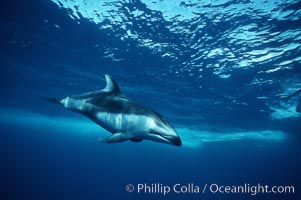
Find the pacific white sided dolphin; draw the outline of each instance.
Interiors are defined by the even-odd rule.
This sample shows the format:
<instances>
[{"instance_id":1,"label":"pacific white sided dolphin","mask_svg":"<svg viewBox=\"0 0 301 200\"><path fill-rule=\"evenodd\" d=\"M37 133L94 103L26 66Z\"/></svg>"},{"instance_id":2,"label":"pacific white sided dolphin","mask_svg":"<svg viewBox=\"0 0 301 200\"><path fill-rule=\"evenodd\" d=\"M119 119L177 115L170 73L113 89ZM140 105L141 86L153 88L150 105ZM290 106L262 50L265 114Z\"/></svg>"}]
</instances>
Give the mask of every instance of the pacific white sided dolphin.
<instances>
[{"instance_id":1,"label":"pacific white sided dolphin","mask_svg":"<svg viewBox=\"0 0 301 200\"><path fill-rule=\"evenodd\" d=\"M105 143L116 143L129 140L135 142L139 142L143 140L149 140L173 145L177 146L181 146L182 142L179 136L169 123L158 113L131 100L122 93L116 81L109 75L105 75L106 83L106 87L102 90L98 90L78 95L68 96L62 99L42 98L47 101L60 104L67 109L84 115L112 134L111 136L100 140Z\"/></svg>"}]
</instances>

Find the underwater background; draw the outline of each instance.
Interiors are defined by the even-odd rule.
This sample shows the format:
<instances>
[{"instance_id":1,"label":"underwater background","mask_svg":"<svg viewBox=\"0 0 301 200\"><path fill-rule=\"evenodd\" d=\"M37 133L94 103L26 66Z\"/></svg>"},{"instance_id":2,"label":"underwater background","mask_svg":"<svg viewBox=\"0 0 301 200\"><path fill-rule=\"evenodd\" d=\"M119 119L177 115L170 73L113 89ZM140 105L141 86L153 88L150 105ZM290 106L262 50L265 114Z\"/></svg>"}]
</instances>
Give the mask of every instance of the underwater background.
<instances>
[{"instance_id":1,"label":"underwater background","mask_svg":"<svg viewBox=\"0 0 301 200\"><path fill-rule=\"evenodd\" d=\"M0 152L0 200L17 199L52 199L237 199L300 199L301 170L301 114L295 111L300 96L282 102L281 97L301 88L301 2L297 0L188 0L39 0L11 0L1 2L0 19ZM147 141L138 143L126 142L112 145L100 143L97 139L111 135L84 117L66 110L57 105L42 101L40 97L62 97L105 88L104 74L110 74L119 84L123 93L132 99L161 113L175 127L184 144L179 147ZM294 186L295 194L225 194L213 193L157 194L126 192L126 185L131 184L136 187L139 183L168 185L193 183L200 186L205 184L234 185L284 185Z\"/></svg>"}]
</instances>

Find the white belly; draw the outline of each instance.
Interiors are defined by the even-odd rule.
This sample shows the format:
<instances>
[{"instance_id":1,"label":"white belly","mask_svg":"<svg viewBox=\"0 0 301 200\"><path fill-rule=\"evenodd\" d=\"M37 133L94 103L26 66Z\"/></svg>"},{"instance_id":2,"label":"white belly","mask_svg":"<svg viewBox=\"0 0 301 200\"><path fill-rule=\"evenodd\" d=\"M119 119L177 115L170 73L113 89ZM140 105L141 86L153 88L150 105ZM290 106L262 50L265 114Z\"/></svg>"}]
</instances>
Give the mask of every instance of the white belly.
<instances>
[{"instance_id":1,"label":"white belly","mask_svg":"<svg viewBox=\"0 0 301 200\"><path fill-rule=\"evenodd\" d=\"M131 133L144 132L148 132L150 128L154 126L155 123L153 119L149 117L141 115L124 114L116 113L96 113L96 118L100 123L109 128L116 131L116 132Z\"/></svg>"}]
</instances>

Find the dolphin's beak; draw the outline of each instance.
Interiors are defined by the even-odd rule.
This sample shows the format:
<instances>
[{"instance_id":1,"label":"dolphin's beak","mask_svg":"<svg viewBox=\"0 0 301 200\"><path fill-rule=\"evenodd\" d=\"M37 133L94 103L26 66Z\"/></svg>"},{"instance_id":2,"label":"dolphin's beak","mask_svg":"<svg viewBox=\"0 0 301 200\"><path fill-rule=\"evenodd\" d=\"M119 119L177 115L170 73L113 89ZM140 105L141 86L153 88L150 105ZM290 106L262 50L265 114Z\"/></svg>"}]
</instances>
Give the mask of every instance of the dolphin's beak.
<instances>
[{"instance_id":1,"label":"dolphin's beak","mask_svg":"<svg viewBox=\"0 0 301 200\"><path fill-rule=\"evenodd\" d=\"M182 142L179 136L175 136L171 137L163 137L170 142L170 144L177 146L181 146L182 144Z\"/></svg>"},{"instance_id":2,"label":"dolphin's beak","mask_svg":"<svg viewBox=\"0 0 301 200\"><path fill-rule=\"evenodd\" d=\"M163 138L165 142L166 143L176 146L181 146L182 144L182 142L179 136L161 136L162 140Z\"/></svg>"},{"instance_id":3,"label":"dolphin's beak","mask_svg":"<svg viewBox=\"0 0 301 200\"><path fill-rule=\"evenodd\" d=\"M175 137L170 140L172 143L173 144L176 146L181 146L182 145L182 141L181 141L180 137Z\"/></svg>"},{"instance_id":4,"label":"dolphin's beak","mask_svg":"<svg viewBox=\"0 0 301 200\"><path fill-rule=\"evenodd\" d=\"M41 99L52 103L60 104L61 105L62 104L60 99L52 98L40 97Z\"/></svg>"},{"instance_id":5,"label":"dolphin's beak","mask_svg":"<svg viewBox=\"0 0 301 200\"><path fill-rule=\"evenodd\" d=\"M160 139L159 142L161 142L176 146L181 146L182 144L181 138L180 137L173 128L169 125L167 126L166 124L166 126L160 129L160 128L156 131L154 133L156 137Z\"/></svg>"}]
</instances>

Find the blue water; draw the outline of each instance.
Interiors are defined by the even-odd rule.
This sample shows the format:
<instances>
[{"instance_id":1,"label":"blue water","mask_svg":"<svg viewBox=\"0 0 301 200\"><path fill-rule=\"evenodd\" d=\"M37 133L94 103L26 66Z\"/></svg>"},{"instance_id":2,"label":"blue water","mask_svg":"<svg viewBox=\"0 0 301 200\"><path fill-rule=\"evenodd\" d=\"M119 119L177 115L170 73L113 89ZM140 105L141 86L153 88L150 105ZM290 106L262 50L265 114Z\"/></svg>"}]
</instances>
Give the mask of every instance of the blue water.
<instances>
[{"instance_id":1,"label":"blue water","mask_svg":"<svg viewBox=\"0 0 301 200\"><path fill-rule=\"evenodd\" d=\"M301 114L294 111L300 96L285 102L280 97L301 88L301 4L299 0L251 0L237 1L233 0L201 1L138 0L128 1L33 0L29 1L12 0L1 4L0 11L0 95L0 153L0 199L40 199L179 199L300 199L300 177ZM138 102L159 112L175 127L183 142L183 146L179 147L147 141L139 143L126 142L111 145L101 143L96 139L111 135L82 116L66 110L59 106L41 101L40 96L59 97L102 89L105 85L104 74L109 74L117 80L124 94ZM134 192L128 193L125 188L128 183L136 186L141 183L169 185L193 183L200 186L205 184L234 185L287 185L295 187L295 194L213 194L208 191L204 194L147 194Z\"/></svg>"}]
</instances>

